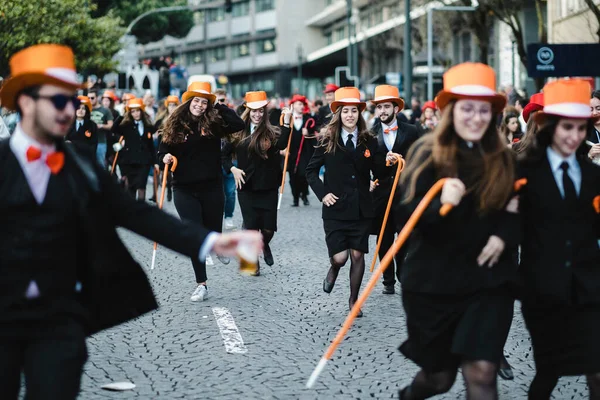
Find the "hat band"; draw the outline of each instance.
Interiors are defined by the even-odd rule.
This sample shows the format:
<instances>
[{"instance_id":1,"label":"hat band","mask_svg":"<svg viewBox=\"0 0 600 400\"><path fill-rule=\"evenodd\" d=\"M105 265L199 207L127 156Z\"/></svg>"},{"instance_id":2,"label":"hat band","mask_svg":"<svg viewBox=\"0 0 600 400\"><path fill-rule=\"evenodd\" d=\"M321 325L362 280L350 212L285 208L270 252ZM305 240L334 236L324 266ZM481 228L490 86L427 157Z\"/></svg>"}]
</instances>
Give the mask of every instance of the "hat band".
<instances>
[{"instance_id":1,"label":"hat band","mask_svg":"<svg viewBox=\"0 0 600 400\"><path fill-rule=\"evenodd\" d=\"M378 102L388 100L400 100L400 98L395 96L380 96L373 99L373 102Z\"/></svg>"},{"instance_id":2,"label":"hat band","mask_svg":"<svg viewBox=\"0 0 600 400\"><path fill-rule=\"evenodd\" d=\"M259 100L255 101L249 102L246 103L246 107L251 108L261 108L268 104L268 100Z\"/></svg>"},{"instance_id":3,"label":"hat band","mask_svg":"<svg viewBox=\"0 0 600 400\"><path fill-rule=\"evenodd\" d=\"M344 99L335 100L335 102L342 103L360 103L362 102L358 99L354 98L342 98Z\"/></svg>"},{"instance_id":4,"label":"hat band","mask_svg":"<svg viewBox=\"0 0 600 400\"><path fill-rule=\"evenodd\" d=\"M460 85L452 88L448 90L450 92L454 94L472 96L493 96L497 94L494 90L486 86L480 85Z\"/></svg>"},{"instance_id":5,"label":"hat band","mask_svg":"<svg viewBox=\"0 0 600 400\"><path fill-rule=\"evenodd\" d=\"M207 95L211 95L211 93L204 90L190 90L190 92L195 93L203 94Z\"/></svg>"},{"instance_id":6,"label":"hat band","mask_svg":"<svg viewBox=\"0 0 600 400\"><path fill-rule=\"evenodd\" d=\"M559 104L546 105L543 109L544 113L562 116L566 117L581 118L592 118L591 110L589 105L580 103L557 103Z\"/></svg>"},{"instance_id":7,"label":"hat band","mask_svg":"<svg viewBox=\"0 0 600 400\"><path fill-rule=\"evenodd\" d=\"M60 80L69 83L78 84L77 74L74 70L66 68L49 68L45 70L45 74L49 76Z\"/></svg>"}]
</instances>

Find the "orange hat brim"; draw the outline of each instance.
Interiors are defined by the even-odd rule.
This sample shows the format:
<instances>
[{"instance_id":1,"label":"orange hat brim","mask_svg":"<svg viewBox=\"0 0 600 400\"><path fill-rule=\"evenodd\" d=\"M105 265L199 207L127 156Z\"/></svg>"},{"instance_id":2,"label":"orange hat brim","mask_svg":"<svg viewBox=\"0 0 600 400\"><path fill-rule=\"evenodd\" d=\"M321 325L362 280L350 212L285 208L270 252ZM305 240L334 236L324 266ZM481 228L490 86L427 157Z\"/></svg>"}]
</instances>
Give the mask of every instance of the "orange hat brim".
<instances>
[{"instance_id":1,"label":"orange hat brim","mask_svg":"<svg viewBox=\"0 0 600 400\"><path fill-rule=\"evenodd\" d=\"M187 91L183 94L182 99L182 103L186 102L190 99L194 97L198 97L205 98L211 102L211 103L215 103L216 99L216 95L213 94L194 91Z\"/></svg>"},{"instance_id":2,"label":"orange hat brim","mask_svg":"<svg viewBox=\"0 0 600 400\"><path fill-rule=\"evenodd\" d=\"M374 100L370 100L370 102L376 105L381 103L390 102L395 103L402 111L404 108L405 104L404 100L398 97L393 97L395 98L390 98L377 100L373 99Z\"/></svg>"},{"instance_id":3,"label":"orange hat brim","mask_svg":"<svg viewBox=\"0 0 600 400\"><path fill-rule=\"evenodd\" d=\"M335 113L340 106L357 106L360 112L364 111L366 107L366 103L364 102L354 102L338 101L334 101L333 103L332 101L330 108L333 113Z\"/></svg>"},{"instance_id":4,"label":"orange hat brim","mask_svg":"<svg viewBox=\"0 0 600 400\"><path fill-rule=\"evenodd\" d=\"M545 111L541 110L534 113L532 117L536 123L541 126L547 121L549 117L557 117L563 119L579 119L590 120L594 122L600 120L600 116L594 117L578 117L562 115L544 112Z\"/></svg>"},{"instance_id":5,"label":"orange hat brim","mask_svg":"<svg viewBox=\"0 0 600 400\"><path fill-rule=\"evenodd\" d=\"M0 101L2 102L2 106L10 110L15 111L16 109L16 97L21 91L29 87L44 85L55 85L75 91L86 87L86 84L75 84L71 82L67 82L41 73L29 73L10 78L4 83L0 91Z\"/></svg>"},{"instance_id":6,"label":"orange hat brim","mask_svg":"<svg viewBox=\"0 0 600 400\"><path fill-rule=\"evenodd\" d=\"M468 99L486 101L492 102L493 110L498 113L502 112L502 111L506 105L507 101L506 97L500 94L497 94L489 96L485 96L463 95L454 93L447 91L443 90L438 93L435 100L439 109L443 110L448 103L453 100Z\"/></svg>"},{"instance_id":7,"label":"orange hat brim","mask_svg":"<svg viewBox=\"0 0 600 400\"><path fill-rule=\"evenodd\" d=\"M260 100L252 102L247 102L243 105L247 108L254 110L262 108L266 106L269 102L269 100Z\"/></svg>"}]
</instances>

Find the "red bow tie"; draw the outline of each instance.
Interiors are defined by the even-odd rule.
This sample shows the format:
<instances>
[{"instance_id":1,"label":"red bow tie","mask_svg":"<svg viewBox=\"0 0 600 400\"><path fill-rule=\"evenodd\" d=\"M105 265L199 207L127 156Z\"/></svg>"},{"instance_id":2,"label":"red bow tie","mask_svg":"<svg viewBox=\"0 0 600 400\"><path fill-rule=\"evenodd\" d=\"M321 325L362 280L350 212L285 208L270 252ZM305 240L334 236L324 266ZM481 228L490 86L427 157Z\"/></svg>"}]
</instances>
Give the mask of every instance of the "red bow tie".
<instances>
[{"instance_id":1,"label":"red bow tie","mask_svg":"<svg viewBox=\"0 0 600 400\"><path fill-rule=\"evenodd\" d=\"M296 116L293 118L297 119L301 119L304 117L302 116Z\"/></svg>"},{"instance_id":2,"label":"red bow tie","mask_svg":"<svg viewBox=\"0 0 600 400\"><path fill-rule=\"evenodd\" d=\"M384 130L385 135L386 134L387 134L391 131L397 131L398 127L397 125L391 128L387 129Z\"/></svg>"},{"instance_id":3,"label":"red bow tie","mask_svg":"<svg viewBox=\"0 0 600 400\"><path fill-rule=\"evenodd\" d=\"M49 154L46 158L46 163L50 170L52 174L58 174L62 169L64 165L64 153L60 152L54 152ZM27 150L26 154L28 162L32 162L41 159L42 153L40 149L33 146L30 146Z\"/></svg>"}]
</instances>

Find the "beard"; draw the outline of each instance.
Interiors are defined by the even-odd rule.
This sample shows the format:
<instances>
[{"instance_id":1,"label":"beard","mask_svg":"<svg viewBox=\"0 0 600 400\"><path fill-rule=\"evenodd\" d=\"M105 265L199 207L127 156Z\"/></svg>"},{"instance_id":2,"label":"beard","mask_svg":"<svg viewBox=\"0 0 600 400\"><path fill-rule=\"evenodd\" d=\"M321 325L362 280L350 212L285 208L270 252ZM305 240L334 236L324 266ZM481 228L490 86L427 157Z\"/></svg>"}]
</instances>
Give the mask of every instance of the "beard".
<instances>
[{"instance_id":1,"label":"beard","mask_svg":"<svg viewBox=\"0 0 600 400\"><path fill-rule=\"evenodd\" d=\"M386 125L390 125L396 117L396 113L392 113L390 116L384 119L383 117L380 118L383 124L384 123Z\"/></svg>"}]
</instances>

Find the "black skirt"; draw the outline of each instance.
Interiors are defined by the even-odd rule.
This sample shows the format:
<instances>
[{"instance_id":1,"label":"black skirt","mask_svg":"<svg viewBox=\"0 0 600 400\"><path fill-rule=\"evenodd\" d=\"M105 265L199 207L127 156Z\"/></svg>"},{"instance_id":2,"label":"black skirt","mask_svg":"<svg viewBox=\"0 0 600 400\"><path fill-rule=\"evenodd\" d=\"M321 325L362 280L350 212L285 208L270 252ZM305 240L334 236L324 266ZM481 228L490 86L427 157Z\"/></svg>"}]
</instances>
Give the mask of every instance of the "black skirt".
<instances>
[{"instance_id":1,"label":"black skirt","mask_svg":"<svg viewBox=\"0 0 600 400\"><path fill-rule=\"evenodd\" d=\"M326 236L326 241L329 257L333 257L334 255L346 250L351 249L357 250L367 254L369 249L368 243L369 237L369 233L372 223L371 218L364 218L360 220L353 220L349 221L345 220L324 219L324 229Z\"/></svg>"},{"instance_id":2,"label":"black skirt","mask_svg":"<svg viewBox=\"0 0 600 400\"><path fill-rule=\"evenodd\" d=\"M531 336L535 363L537 371L563 376L569 376L595 374L600 372L600 346L598 342L600 338L600 305L585 305L557 306L550 308L541 308L529 307L523 303L522 311L527 328Z\"/></svg>"},{"instance_id":3,"label":"black skirt","mask_svg":"<svg viewBox=\"0 0 600 400\"><path fill-rule=\"evenodd\" d=\"M132 164L123 164L119 165L122 176L127 177L128 185L130 189L146 189L147 182L150 170L150 165Z\"/></svg>"},{"instance_id":4,"label":"black skirt","mask_svg":"<svg viewBox=\"0 0 600 400\"><path fill-rule=\"evenodd\" d=\"M277 231L277 211L278 193L277 189L272 189L263 191L238 191L238 199L243 219L245 229L255 230L262 229Z\"/></svg>"},{"instance_id":5,"label":"black skirt","mask_svg":"<svg viewBox=\"0 0 600 400\"><path fill-rule=\"evenodd\" d=\"M464 361L487 361L498 364L503 353L503 348L510 329L513 316L514 301L510 290L503 286L465 295L420 293L403 290L402 294L408 332L408 339L400 347L401 352L428 373L432 373L456 369Z\"/></svg>"}]
</instances>

